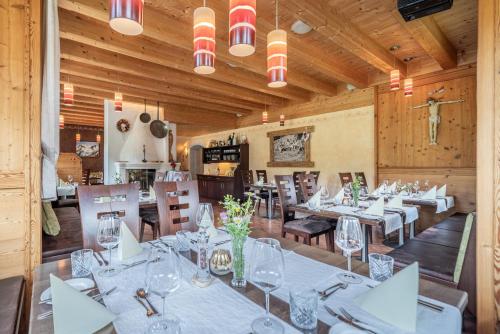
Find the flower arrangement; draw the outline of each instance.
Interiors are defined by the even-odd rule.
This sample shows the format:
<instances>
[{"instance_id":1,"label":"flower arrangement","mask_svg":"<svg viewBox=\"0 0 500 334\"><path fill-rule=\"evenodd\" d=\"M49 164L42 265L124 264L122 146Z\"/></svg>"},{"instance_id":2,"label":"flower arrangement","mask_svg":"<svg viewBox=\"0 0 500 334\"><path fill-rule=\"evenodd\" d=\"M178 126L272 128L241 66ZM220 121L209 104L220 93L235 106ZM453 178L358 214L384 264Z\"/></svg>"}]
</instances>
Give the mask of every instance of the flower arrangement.
<instances>
[{"instance_id":1,"label":"flower arrangement","mask_svg":"<svg viewBox=\"0 0 500 334\"><path fill-rule=\"evenodd\" d=\"M171 169L173 170L177 169L176 168L177 163L175 161L171 161L170 164Z\"/></svg>"},{"instance_id":2,"label":"flower arrangement","mask_svg":"<svg viewBox=\"0 0 500 334\"><path fill-rule=\"evenodd\" d=\"M357 207L359 203L360 192L362 185L362 179L360 176L356 176L358 177L355 177L351 184L352 194L353 203L355 207Z\"/></svg>"}]
</instances>

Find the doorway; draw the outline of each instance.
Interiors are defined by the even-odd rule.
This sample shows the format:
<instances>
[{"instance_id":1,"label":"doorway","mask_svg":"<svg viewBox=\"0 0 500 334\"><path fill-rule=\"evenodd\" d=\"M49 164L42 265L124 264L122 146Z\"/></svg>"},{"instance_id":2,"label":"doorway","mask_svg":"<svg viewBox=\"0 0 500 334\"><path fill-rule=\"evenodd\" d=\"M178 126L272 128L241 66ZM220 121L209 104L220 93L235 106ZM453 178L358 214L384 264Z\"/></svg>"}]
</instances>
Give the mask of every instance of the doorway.
<instances>
[{"instance_id":1,"label":"doorway","mask_svg":"<svg viewBox=\"0 0 500 334\"><path fill-rule=\"evenodd\" d=\"M195 145L190 148L189 169L193 180L196 180L198 174L203 174L204 172L203 159L203 147L200 145Z\"/></svg>"}]
</instances>

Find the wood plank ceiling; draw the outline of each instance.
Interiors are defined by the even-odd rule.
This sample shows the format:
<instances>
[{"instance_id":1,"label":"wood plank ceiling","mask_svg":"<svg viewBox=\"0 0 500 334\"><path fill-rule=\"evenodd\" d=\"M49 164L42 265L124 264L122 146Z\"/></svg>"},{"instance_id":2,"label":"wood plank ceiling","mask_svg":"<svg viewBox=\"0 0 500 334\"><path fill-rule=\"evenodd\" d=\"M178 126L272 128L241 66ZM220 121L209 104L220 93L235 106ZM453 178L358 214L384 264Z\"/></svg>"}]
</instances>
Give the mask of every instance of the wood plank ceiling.
<instances>
[{"instance_id":1,"label":"wood plank ceiling","mask_svg":"<svg viewBox=\"0 0 500 334\"><path fill-rule=\"evenodd\" d=\"M284 0L280 1L280 28L288 30L288 85L284 88L268 88L266 80L266 34L274 28L274 1L257 0L257 49L254 55L243 58L231 56L228 51L228 1L207 1L216 14L217 51L216 73L206 76L193 73L192 48L192 18L194 9L202 5L202 0L145 0L144 31L140 36L124 36L112 30L108 23L108 0L59 0L59 12L61 47L61 83L70 82L74 85L75 106L65 106L61 101L61 112L69 124L103 126L103 99L112 99L115 91L120 90L126 102L142 103L145 98L153 105L159 100L166 109L166 119L178 124L178 134L188 136L234 128L238 117L244 117L264 109L265 105L277 107L306 102L318 95L333 97L349 83L361 89L387 81L390 70L396 67L407 77L475 62L477 10L475 1L455 0L451 10L420 20L406 23L399 17L394 0ZM290 31L291 26L299 18L314 29L305 35L298 35ZM401 46L395 57L388 49L396 44Z\"/></svg>"}]
</instances>

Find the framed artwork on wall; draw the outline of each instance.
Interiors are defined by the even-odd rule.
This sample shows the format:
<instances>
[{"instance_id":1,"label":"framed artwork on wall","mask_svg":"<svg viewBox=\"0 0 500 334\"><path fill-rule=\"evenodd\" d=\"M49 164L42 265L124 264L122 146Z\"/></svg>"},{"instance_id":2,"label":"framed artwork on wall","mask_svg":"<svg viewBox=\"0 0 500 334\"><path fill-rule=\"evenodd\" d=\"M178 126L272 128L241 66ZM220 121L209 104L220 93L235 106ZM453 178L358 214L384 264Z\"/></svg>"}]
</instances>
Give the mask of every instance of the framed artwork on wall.
<instances>
[{"instance_id":1,"label":"framed artwork on wall","mask_svg":"<svg viewBox=\"0 0 500 334\"><path fill-rule=\"evenodd\" d=\"M270 143L270 160L267 164L268 167L314 167L314 163L311 159L311 150L310 148L311 134L314 130L314 126L302 127L270 132L267 133Z\"/></svg>"},{"instance_id":2,"label":"framed artwork on wall","mask_svg":"<svg viewBox=\"0 0 500 334\"><path fill-rule=\"evenodd\" d=\"M84 158L85 157L99 157L99 143L95 142L84 141L80 141L76 143L76 154L80 157Z\"/></svg>"}]
</instances>

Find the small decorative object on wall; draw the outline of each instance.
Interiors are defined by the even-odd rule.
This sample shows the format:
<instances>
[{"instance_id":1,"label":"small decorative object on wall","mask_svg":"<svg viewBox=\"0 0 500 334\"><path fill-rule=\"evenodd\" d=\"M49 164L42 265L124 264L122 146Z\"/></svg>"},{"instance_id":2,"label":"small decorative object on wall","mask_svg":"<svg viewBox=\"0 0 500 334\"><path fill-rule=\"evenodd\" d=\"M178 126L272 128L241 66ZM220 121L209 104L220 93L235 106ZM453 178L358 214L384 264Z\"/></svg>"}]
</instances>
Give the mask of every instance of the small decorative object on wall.
<instances>
[{"instance_id":1,"label":"small decorative object on wall","mask_svg":"<svg viewBox=\"0 0 500 334\"><path fill-rule=\"evenodd\" d=\"M268 167L313 167L315 163L311 161L310 142L310 135L314 130L314 126L303 127L290 129L270 132L266 133L270 141L270 160L267 164Z\"/></svg>"},{"instance_id":2,"label":"small decorative object on wall","mask_svg":"<svg viewBox=\"0 0 500 334\"><path fill-rule=\"evenodd\" d=\"M123 133L128 132L130 129L130 123L125 119L121 119L117 122L116 126L118 130L119 131Z\"/></svg>"},{"instance_id":3,"label":"small decorative object on wall","mask_svg":"<svg viewBox=\"0 0 500 334\"><path fill-rule=\"evenodd\" d=\"M99 143L96 142L80 141L76 143L76 154L80 157L98 157L99 155Z\"/></svg>"}]
</instances>

